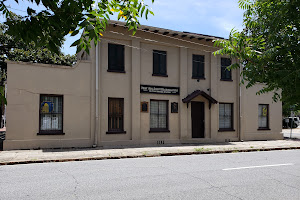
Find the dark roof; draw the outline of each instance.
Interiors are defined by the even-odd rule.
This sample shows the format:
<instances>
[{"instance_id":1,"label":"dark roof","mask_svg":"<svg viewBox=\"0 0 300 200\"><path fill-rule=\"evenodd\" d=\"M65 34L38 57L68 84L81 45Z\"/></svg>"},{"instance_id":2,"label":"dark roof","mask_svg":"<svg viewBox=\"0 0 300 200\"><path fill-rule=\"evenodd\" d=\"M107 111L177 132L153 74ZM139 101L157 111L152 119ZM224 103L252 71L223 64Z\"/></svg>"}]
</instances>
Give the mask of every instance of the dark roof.
<instances>
[{"instance_id":1,"label":"dark roof","mask_svg":"<svg viewBox=\"0 0 300 200\"><path fill-rule=\"evenodd\" d=\"M183 99L182 100L183 103L188 103L190 102L195 98L200 95L207 99L210 103L218 104L217 103L219 102L212 97L203 91L199 90L196 90Z\"/></svg>"},{"instance_id":2,"label":"dark roof","mask_svg":"<svg viewBox=\"0 0 300 200\"><path fill-rule=\"evenodd\" d=\"M216 36L202 34L189 32L185 31L177 31L163 28L155 27L144 25L139 25L139 27L138 28L143 30L161 34L165 35L169 35L175 37L182 37L182 38L186 37L192 39L194 38L200 40L204 39L207 41L211 41L219 39L224 39L224 38ZM108 22L109 24L113 24L115 26L126 26L126 23L121 21L109 20Z\"/></svg>"}]
</instances>

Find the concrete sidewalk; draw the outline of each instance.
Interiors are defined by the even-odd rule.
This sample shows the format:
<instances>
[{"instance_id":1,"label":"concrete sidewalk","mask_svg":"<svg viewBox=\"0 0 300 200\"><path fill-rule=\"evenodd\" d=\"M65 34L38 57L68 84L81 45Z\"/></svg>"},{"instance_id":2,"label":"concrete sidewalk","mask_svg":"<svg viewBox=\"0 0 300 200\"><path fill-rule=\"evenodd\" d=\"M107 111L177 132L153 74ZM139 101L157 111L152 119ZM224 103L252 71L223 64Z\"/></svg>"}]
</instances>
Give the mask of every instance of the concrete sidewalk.
<instances>
[{"instance_id":1,"label":"concrete sidewalk","mask_svg":"<svg viewBox=\"0 0 300 200\"><path fill-rule=\"evenodd\" d=\"M164 146L146 147L124 147L109 149L102 148L62 149L53 149L31 150L18 150L4 151L0 152L0 165L26 164L29 163L58 162L93 160L112 159L131 158L146 157L165 156L180 155L203 154L228 153L258 151L283 150L292 149L300 149L300 140L275 140L271 141L260 141L238 142L207 144L187 145L181 144L169 146L165 145Z\"/></svg>"}]
</instances>

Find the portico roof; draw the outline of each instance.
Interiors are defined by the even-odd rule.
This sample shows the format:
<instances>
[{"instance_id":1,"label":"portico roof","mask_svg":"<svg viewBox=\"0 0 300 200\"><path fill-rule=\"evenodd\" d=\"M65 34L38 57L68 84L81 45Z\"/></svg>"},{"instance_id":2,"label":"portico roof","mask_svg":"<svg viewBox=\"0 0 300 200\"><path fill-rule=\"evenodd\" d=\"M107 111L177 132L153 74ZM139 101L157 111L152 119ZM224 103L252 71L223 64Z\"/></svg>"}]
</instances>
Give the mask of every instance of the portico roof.
<instances>
[{"instance_id":1,"label":"portico roof","mask_svg":"<svg viewBox=\"0 0 300 200\"><path fill-rule=\"evenodd\" d=\"M200 95L207 99L209 101L210 105L211 103L216 104L219 102L212 97L203 91L199 90L196 90L183 99L182 100L183 103L189 103L195 98Z\"/></svg>"}]
</instances>

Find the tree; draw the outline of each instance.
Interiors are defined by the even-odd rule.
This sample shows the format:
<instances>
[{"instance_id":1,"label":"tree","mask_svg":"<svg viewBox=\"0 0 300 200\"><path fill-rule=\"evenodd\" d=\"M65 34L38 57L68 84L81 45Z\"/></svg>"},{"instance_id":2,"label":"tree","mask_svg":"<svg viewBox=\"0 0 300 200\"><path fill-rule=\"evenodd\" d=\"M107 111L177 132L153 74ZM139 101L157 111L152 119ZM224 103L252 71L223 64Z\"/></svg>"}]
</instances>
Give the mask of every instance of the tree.
<instances>
[{"instance_id":1,"label":"tree","mask_svg":"<svg viewBox=\"0 0 300 200\"><path fill-rule=\"evenodd\" d=\"M52 52L48 49L44 47L38 47L32 42L29 44L24 43L22 40L19 40L12 36L7 34L8 26L0 23L0 73L5 80L5 75L7 68L7 64L4 60L18 61L49 64L64 65L71 66L76 63L76 56L65 55L60 52L56 54ZM0 82L0 85L3 85L3 78Z\"/></svg>"},{"instance_id":2,"label":"tree","mask_svg":"<svg viewBox=\"0 0 300 200\"><path fill-rule=\"evenodd\" d=\"M27 15L19 19L12 16L12 11L5 4L6 0L0 0L0 13L2 12L8 19L6 23L9 27L8 32L10 35L14 35L17 39L21 39L28 44L33 41L35 44L39 44L41 46L45 46L49 49L57 53L62 44L65 36L70 33L73 37L78 34L82 34L82 37L73 43L72 46L77 46L77 51L83 49L89 53L89 49L92 41L94 41L95 46L102 36L101 32L104 32L111 14L118 13L118 19L124 19L126 22L126 26L135 33L135 32L139 23L139 18L145 16L147 18L149 13L153 15L152 11L148 9L148 5L144 5L144 0L100 0L95 2L94 0L40 0L26 0L35 3L44 7L46 9L39 11L35 10L30 7L27 8Z\"/></svg>"},{"instance_id":3,"label":"tree","mask_svg":"<svg viewBox=\"0 0 300 200\"><path fill-rule=\"evenodd\" d=\"M228 40L221 40L215 41L215 45L222 48L214 53L216 54L227 54L234 58L239 59L240 63L232 65L228 68L233 69L243 66L242 77L242 83L245 83L247 88L262 82L265 86L257 94L269 92L274 92L273 100L282 100L286 106L293 105L300 106L299 102L300 98L300 46L300 4L299 0L239 0L239 7L245 10L243 23L244 27L243 31L232 30Z\"/></svg>"}]
</instances>

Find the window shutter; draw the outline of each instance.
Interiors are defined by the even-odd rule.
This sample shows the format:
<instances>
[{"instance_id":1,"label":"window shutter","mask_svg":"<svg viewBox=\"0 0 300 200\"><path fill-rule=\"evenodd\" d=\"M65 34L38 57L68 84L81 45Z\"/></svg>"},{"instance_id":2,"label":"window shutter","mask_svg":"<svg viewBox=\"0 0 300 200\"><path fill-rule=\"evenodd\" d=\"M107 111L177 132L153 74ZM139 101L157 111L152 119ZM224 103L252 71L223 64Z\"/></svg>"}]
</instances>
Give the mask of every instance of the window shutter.
<instances>
[{"instance_id":1,"label":"window shutter","mask_svg":"<svg viewBox=\"0 0 300 200\"><path fill-rule=\"evenodd\" d=\"M161 52L160 59L161 57L160 64L160 74L165 75L166 75L166 52Z\"/></svg>"},{"instance_id":2,"label":"window shutter","mask_svg":"<svg viewBox=\"0 0 300 200\"><path fill-rule=\"evenodd\" d=\"M204 78L204 56L202 55L193 55L193 72L192 77L197 78Z\"/></svg>"},{"instance_id":3,"label":"window shutter","mask_svg":"<svg viewBox=\"0 0 300 200\"><path fill-rule=\"evenodd\" d=\"M157 51L154 51L153 54L153 74L159 74L159 55Z\"/></svg>"},{"instance_id":4,"label":"window shutter","mask_svg":"<svg viewBox=\"0 0 300 200\"><path fill-rule=\"evenodd\" d=\"M109 70L118 71L124 71L124 45L110 44L109 42L108 47L108 68Z\"/></svg>"},{"instance_id":5,"label":"window shutter","mask_svg":"<svg viewBox=\"0 0 300 200\"><path fill-rule=\"evenodd\" d=\"M153 50L153 74L156 75L166 75L167 71L166 66L166 57L167 55L165 51L163 51Z\"/></svg>"},{"instance_id":6,"label":"window shutter","mask_svg":"<svg viewBox=\"0 0 300 200\"><path fill-rule=\"evenodd\" d=\"M117 63L116 70L124 71L124 46L120 45L118 45L116 49L117 49L116 54L117 52L116 58L117 56Z\"/></svg>"},{"instance_id":7,"label":"window shutter","mask_svg":"<svg viewBox=\"0 0 300 200\"><path fill-rule=\"evenodd\" d=\"M221 58L221 79L227 80L231 80L232 79L231 75L231 71L230 71L226 68L231 65L231 59L227 58Z\"/></svg>"}]
</instances>

